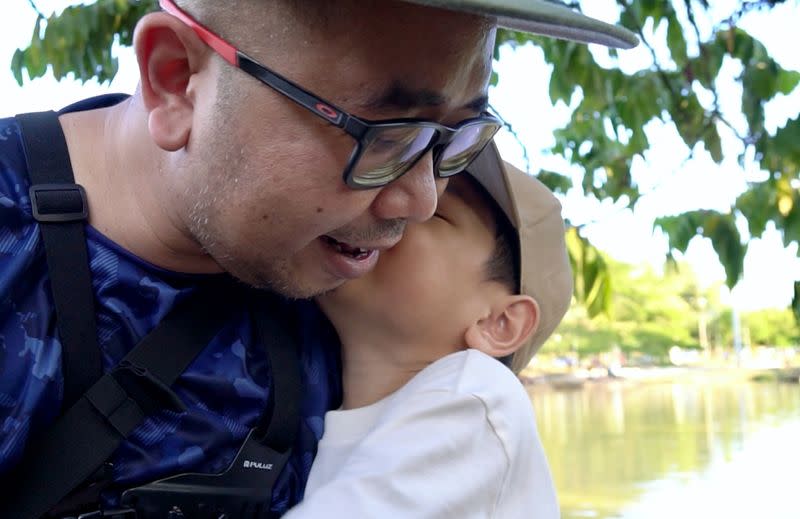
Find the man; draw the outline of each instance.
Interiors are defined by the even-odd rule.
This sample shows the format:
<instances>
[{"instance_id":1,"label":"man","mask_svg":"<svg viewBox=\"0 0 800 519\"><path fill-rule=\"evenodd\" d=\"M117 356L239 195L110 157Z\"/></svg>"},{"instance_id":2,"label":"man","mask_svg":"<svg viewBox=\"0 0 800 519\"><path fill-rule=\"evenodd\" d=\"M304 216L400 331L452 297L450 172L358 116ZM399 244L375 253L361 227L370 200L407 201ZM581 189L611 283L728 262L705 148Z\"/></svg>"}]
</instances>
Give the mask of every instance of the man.
<instances>
[{"instance_id":1,"label":"man","mask_svg":"<svg viewBox=\"0 0 800 519\"><path fill-rule=\"evenodd\" d=\"M58 113L76 183L84 187L89 206L87 247L93 287L98 343L105 371L111 370L182 301L226 273L251 286L269 289L294 299L320 294L371 270L381 252L397 243L407 222L425 221L432 215L449 176L462 171L490 139L500 124L485 112L495 30L498 23L529 31L618 46L632 46L636 39L623 30L590 20L545 1L415 1L185 0L160 2L163 10L143 17L133 39L142 79L135 95L87 100ZM0 330L3 346L0 368L0 473L12 480L35 444L33 439L52 425L65 406L61 346L38 222L32 215L29 173L18 122L0 121L0 257ZM181 472L219 473L226 468L265 407L281 405L270 400L272 377L266 353L256 345L246 303L233 298L224 324L171 387L181 406L151 412L115 450L102 500L108 506L117 504L122 490ZM279 514L301 498L325 410L339 404L339 366L333 340L317 337L318 318L304 310L302 421L290 459L273 490L272 511Z\"/></svg>"}]
</instances>

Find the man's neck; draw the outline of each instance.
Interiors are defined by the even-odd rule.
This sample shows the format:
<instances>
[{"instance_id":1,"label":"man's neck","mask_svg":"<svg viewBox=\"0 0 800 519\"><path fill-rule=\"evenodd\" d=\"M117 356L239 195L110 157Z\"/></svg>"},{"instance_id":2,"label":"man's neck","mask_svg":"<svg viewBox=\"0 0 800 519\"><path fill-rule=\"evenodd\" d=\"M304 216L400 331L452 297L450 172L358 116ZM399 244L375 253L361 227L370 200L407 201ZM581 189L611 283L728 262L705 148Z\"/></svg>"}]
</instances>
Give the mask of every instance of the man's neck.
<instances>
[{"instance_id":1,"label":"man's neck","mask_svg":"<svg viewBox=\"0 0 800 519\"><path fill-rule=\"evenodd\" d=\"M180 217L180 205L167 185L168 169L167 154L153 143L147 129L147 114L138 97L134 97L108 108L63 114L60 118L67 142L76 181L86 189L90 208L90 224L106 236L132 253L160 267L173 271L202 273L220 271L219 267L190 236Z\"/></svg>"}]
</instances>

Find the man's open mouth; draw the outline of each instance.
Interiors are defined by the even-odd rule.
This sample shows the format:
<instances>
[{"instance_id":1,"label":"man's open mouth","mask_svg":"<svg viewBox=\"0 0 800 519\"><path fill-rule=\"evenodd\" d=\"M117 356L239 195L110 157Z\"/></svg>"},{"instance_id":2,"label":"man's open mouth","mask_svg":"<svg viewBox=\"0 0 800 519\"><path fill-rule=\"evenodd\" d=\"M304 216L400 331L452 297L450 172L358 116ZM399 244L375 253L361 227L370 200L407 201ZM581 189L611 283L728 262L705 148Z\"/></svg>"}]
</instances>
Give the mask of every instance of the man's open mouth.
<instances>
[{"instance_id":1,"label":"man's open mouth","mask_svg":"<svg viewBox=\"0 0 800 519\"><path fill-rule=\"evenodd\" d=\"M322 236L322 240L337 252L357 260L367 259L374 251L374 249L365 249L347 244L334 239L328 236Z\"/></svg>"}]
</instances>

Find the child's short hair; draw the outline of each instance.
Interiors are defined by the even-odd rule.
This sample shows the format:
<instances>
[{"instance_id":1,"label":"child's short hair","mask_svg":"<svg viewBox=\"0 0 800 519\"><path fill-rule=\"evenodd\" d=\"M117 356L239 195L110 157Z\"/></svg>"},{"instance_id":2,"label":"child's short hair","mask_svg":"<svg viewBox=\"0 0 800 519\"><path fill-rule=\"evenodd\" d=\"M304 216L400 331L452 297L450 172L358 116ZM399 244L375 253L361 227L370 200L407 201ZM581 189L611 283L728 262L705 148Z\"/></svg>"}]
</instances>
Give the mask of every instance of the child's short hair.
<instances>
[{"instance_id":1,"label":"child's short hair","mask_svg":"<svg viewBox=\"0 0 800 519\"><path fill-rule=\"evenodd\" d=\"M470 179L476 184L476 188L481 194L483 200L489 208L495 227L495 241L492 253L485 266L487 280L498 282L505 286L513 293L517 293L519 289L520 270L517 233L513 226L497 203L481 185L474 179Z\"/></svg>"},{"instance_id":2,"label":"child's short hair","mask_svg":"<svg viewBox=\"0 0 800 519\"><path fill-rule=\"evenodd\" d=\"M517 350L511 359L510 365L515 374L523 369L560 322L571 302L573 282L571 268L566 249L564 221L561 215L561 205L549 189L535 178L502 161L495 146L492 142L466 170L480 185L490 199L490 206L496 225L495 249L487 264L487 278L505 284L514 293L531 295L539 305L538 325L529 341Z\"/></svg>"}]
</instances>

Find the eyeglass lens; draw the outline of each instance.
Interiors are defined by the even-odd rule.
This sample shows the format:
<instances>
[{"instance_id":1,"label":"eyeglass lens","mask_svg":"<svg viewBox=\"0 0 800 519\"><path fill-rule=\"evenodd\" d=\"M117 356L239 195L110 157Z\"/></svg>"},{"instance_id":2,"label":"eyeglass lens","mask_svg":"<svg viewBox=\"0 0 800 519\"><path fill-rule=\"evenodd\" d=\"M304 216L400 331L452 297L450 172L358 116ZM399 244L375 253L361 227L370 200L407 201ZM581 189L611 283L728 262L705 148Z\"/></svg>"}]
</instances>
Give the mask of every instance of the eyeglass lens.
<instances>
[{"instance_id":1,"label":"eyeglass lens","mask_svg":"<svg viewBox=\"0 0 800 519\"><path fill-rule=\"evenodd\" d=\"M352 174L353 181L365 187L385 185L403 174L428 148L436 133L435 128L422 126L401 126L394 128L381 128L365 143L360 157ZM458 131L451 142L444 147L439 164L439 176L449 176L460 172L469 164L496 132L497 126L492 124L480 123L466 126Z\"/></svg>"},{"instance_id":2,"label":"eyeglass lens","mask_svg":"<svg viewBox=\"0 0 800 519\"><path fill-rule=\"evenodd\" d=\"M464 170L492 137L496 131L497 127L493 125L481 124L475 124L461 128L450 143L443 149L438 165L439 171L439 175L444 177L456 174Z\"/></svg>"},{"instance_id":3,"label":"eyeglass lens","mask_svg":"<svg viewBox=\"0 0 800 519\"><path fill-rule=\"evenodd\" d=\"M436 132L434 128L428 127L407 126L399 127L393 128L384 128L376 132L370 140L364 144L364 149L353 173L353 178L360 184L365 186L385 184L398 177L406 170L408 165L416 161L427 148L434 137Z\"/></svg>"}]
</instances>

